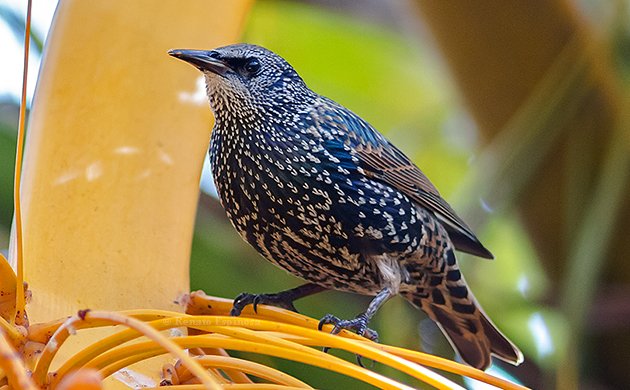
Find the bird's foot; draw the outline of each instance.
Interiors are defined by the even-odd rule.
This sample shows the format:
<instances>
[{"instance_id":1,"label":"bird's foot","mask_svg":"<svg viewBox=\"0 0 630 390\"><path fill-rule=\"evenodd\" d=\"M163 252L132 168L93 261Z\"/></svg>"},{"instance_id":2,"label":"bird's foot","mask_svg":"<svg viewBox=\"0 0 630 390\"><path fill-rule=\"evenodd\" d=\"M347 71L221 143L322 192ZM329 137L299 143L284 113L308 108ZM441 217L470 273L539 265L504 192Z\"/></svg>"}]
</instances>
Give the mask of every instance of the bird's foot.
<instances>
[{"instance_id":1,"label":"bird's foot","mask_svg":"<svg viewBox=\"0 0 630 390\"><path fill-rule=\"evenodd\" d=\"M366 314L364 313L351 320L343 320L331 314L328 314L321 319L318 325L318 329L321 331L324 325L329 324L334 325L331 334L337 334L343 330L350 330L373 341L378 342L378 333L368 327L369 320Z\"/></svg>"},{"instance_id":2,"label":"bird's foot","mask_svg":"<svg viewBox=\"0 0 630 390\"><path fill-rule=\"evenodd\" d=\"M260 294L242 293L237 296L233 302L233 306L230 312L230 316L239 316L244 308L249 304L253 304L254 312L257 312L257 306L260 304L270 305L283 308L292 311L297 312L297 310L293 304L293 301L297 298L289 292L292 290L289 290L278 293L270 294Z\"/></svg>"},{"instance_id":3,"label":"bird's foot","mask_svg":"<svg viewBox=\"0 0 630 390\"><path fill-rule=\"evenodd\" d=\"M329 324L335 325L334 326L330 334L337 334L343 330L350 330L373 341L378 342L378 333L367 326L369 321L368 316L364 313L351 320L342 320L332 314L328 314L321 319L318 325L318 329L321 331L324 325ZM356 355L357 363L362 367L364 367L362 357L361 355ZM329 351L330 347L325 347L321 350L326 353Z\"/></svg>"}]
</instances>

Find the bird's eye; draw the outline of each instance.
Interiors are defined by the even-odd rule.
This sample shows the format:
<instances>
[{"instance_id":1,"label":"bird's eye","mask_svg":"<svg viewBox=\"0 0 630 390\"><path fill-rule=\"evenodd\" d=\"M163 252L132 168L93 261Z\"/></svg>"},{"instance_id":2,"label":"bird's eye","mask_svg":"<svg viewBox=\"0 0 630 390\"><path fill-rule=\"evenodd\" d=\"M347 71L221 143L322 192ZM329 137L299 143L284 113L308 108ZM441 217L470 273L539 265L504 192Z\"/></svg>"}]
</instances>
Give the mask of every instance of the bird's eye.
<instances>
[{"instance_id":1,"label":"bird's eye","mask_svg":"<svg viewBox=\"0 0 630 390\"><path fill-rule=\"evenodd\" d=\"M260 69L261 65L258 59L254 58L249 58L251 59L248 59L244 66L244 70L250 75L255 75Z\"/></svg>"}]
</instances>

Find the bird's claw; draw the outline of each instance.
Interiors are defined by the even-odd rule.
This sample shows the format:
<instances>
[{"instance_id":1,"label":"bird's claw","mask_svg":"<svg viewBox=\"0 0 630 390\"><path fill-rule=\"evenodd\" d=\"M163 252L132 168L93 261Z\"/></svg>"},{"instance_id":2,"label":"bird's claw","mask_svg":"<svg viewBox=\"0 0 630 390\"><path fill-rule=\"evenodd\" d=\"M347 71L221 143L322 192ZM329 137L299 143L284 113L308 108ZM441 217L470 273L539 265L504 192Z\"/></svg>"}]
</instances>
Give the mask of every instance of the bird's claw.
<instances>
[{"instance_id":1,"label":"bird's claw","mask_svg":"<svg viewBox=\"0 0 630 390\"><path fill-rule=\"evenodd\" d=\"M262 294L240 293L235 299L230 314L232 316L239 316L244 308L249 304L253 305L254 312L257 312L258 304L265 304L283 308L292 311L297 312L297 310L293 304L293 297L283 293L271 294Z\"/></svg>"},{"instance_id":2,"label":"bird's claw","mask_svg":"<svg viewBox=\"0 0 630 390\"><path fill-rule=\"evenodd\" d=\"M321 331L324 325L329 324L334 326L330 334L337 334L343 330L350 330L360 335L373 341L378 342L378 333L367 326L369 321L366 316L362 314L351 320L343 320L331 314L326 314L320 321L317 328ZM356 355L358 365L364 367L361 355ZM329 352L330 347L325 347L321 350L325 353Z\"/></svg>"},{"instance_id":3,"label":"bird's claw","mask_svg":"<svg viewBox=\"0 0 630 390\"><path fill-rule=\"evenodd\" d=\"M378 333L368 327L368 320L366 316L362 314L351 320L343 320L331 314L326 314L320 321L317 328L321 331L324 325L329 324L334 326L330 334L337 334L343 330L350 330L360 335L373 341L378 342Z\"/></svg>"}]
</instances>

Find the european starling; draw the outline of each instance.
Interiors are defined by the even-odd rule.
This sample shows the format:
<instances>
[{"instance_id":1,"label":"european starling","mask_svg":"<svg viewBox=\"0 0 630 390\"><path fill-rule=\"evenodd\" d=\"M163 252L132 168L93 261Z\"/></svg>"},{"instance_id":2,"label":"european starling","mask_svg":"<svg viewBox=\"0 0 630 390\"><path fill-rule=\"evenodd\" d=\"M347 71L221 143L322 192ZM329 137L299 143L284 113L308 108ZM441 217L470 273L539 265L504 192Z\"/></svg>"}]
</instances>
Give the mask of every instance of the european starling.
<instances>
[{"instance_id":1,"label":"european starling","mask_svg":"<svg viewBox=\"0 0 630 390\"><path fill-rule=\"evenodd\" d=\"M264 48L248 44L237 44L210 50L171 50L169 54L193 65L204 74L211 108L216 120L211 137L209 153L213 177L223 206L238 233L270 262L309 282L299 287L275 294L242 294L236 298L232 314L238 315L246 304L271 304L294 310L293 300L328 289L374 296L366 311L352 320L342 320L332 315L325 316L319 325L334 324L334 333L346 328L375 339L376 334L366 326L383 302L398 294L426 313L438 325L465 362L480 369L488 368L493 355L517 366L523 359L521 352L495 326L485 314L467 286L456 261L454 249L487 258L492 256L421 171L408 157L363 119L337 103L310 90L290 64L278 55Z\"/></svg>"}]
</instances>

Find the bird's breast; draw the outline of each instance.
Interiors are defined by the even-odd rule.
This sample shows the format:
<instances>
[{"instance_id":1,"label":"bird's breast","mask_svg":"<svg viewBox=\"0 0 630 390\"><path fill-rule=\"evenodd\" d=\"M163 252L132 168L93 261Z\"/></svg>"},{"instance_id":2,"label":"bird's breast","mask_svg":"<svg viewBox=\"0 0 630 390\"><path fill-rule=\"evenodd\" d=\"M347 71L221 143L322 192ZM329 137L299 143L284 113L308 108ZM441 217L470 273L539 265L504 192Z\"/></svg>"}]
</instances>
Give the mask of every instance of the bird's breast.
<instances>
[{"instance_id":1,"label":"bird's breast","mask_svg":"<svg viewBox=\"0 0 630 390\"><path fill-rule=\"evenodd\" d=\"M416 208L406 196L386 184L374 181L363 174L354 155L341 144L332 144L329 138L320 137L314 132L305 133L285 131L281 133L270 130L265 132L247 131L227 131L214 129L210 151L214 180L223 205L232 223L243 237L267 258L286 269L308 280L313 280L304 273L315 264L327 264L324 270L337 280L353 280L365 275L364 284L378 280L376 266L365 259L384 253L402 253L412 251L419 245L420 223L416 216Z\"/></svg>"}]
</instances>

